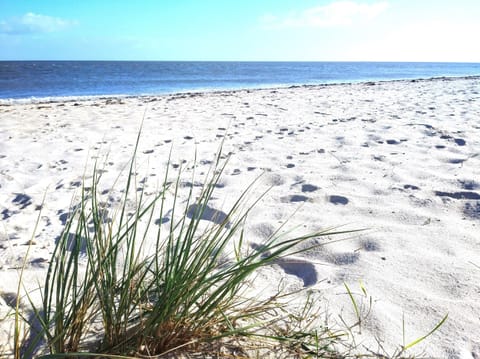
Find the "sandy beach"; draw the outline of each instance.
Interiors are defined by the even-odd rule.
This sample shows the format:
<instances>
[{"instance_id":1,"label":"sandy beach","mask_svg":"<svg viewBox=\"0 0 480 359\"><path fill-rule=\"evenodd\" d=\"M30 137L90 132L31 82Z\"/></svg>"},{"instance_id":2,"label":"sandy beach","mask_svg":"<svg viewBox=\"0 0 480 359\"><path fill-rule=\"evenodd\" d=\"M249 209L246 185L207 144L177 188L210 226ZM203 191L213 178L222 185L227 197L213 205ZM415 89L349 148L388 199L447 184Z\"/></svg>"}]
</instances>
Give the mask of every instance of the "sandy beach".
<instances>
[{"instance_id":1,"label":"sandy beach","mask_svg":"<svg viewBox=\"0 0 480 359\"><path fill-rule=\"evenodd\" d=\"M410 342L428 333L448 313L448 321L425 341L412 348L410 353L439 358L480 358L480 78L396 81L168 95L155 97L107 98L58 102L0 103L0 317L9 312L8 300L17 289L18 271L31 244L25 281L27 289L33 289L44 274L52 251L69 213L74 195L79 193L85 173L87 180L96 159L102 171L102 189L107 193L132 156L139 129L143 121L140 145L137 153L138 177L153 194L168 165L173 179L180 167L192 170L196 153L196 181L207 172L222 141L224 154L231 157L211 207L220 211L229 207L254 179L261 176L252 197L272 187L249 217L246 229L248 243L259 243L288 220L287 227L310 231L339 226L346 229L368 229L315 250L275 264L264 273L265 281L261 285L283 280L292 288L306 287L320 291L325 299L320 305L329 313L331 326L342 325L339 315L353 324L355 316L344 282L348 284L360 302L369 303L360 290L363 284L372 300L371 312L355 339L359 351L392 354L405 341ZM9 326L5 320L0 327L0 338L6 337ZM40 223L32 237L37 217ZM402 334L402 315L405 329Z\"/></svg>"}]
</instances>

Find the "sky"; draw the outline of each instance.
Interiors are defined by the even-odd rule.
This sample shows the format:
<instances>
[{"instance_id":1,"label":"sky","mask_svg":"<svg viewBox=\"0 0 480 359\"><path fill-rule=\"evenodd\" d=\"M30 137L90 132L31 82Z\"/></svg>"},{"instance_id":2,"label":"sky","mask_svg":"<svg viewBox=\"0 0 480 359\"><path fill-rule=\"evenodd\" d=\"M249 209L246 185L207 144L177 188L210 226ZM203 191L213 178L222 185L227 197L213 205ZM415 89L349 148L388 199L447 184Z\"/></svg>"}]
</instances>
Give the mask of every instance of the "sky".
<instances>
[{"instance_id":1,"label":"sky","mask_svg":"<svg viewBox=\"0 0 480 359\"><path fill-rule=\"evenodd\" d=\"M79 1L57 0L0 0L0 60L120 60L207 61L399 61L480 62L480 0L83 0Z\"/></svg>"}]
</instances>

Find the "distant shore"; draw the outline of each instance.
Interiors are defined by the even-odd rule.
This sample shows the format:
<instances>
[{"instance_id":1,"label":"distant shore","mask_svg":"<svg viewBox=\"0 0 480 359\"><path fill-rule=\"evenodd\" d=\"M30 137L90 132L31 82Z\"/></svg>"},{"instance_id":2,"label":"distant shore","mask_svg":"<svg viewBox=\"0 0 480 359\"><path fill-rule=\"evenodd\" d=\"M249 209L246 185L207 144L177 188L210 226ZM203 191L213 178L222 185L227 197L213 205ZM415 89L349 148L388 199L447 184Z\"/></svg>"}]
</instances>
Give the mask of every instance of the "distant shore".
<instances>
[{"instance_id":1,"label":"distant shore","mask_svg":"<svg viewBox=\"0 0 480 359\"><path fill-rule=\"evenodd\" d=\"M480 307L479 233L480 217L480 76L464 76L278 87L270 88L177 93L154 96L106 96L65 99L0 100L0 247L0 293L15 292L18 269L31 241L33 248L26 275L27 287L34 288L45 269L57 236L63 227L80 188L96 161L102 165L102 188L108 201L115 202L119 195L110 190L132 155L140 126L142 130L137 156L138 178L150 193L154 193L169 164L172 177L181 168L200 177L207 172L223 140L223 153L232 155L211 207L222 211L256 178L260 176L257 196L267 188L272 188L248 219L245 234L249 243L259 243L289 219L287 227L312 231L342 225L369 230L318 250L273 265L269 272L260 274L255 284L273 289L281 282L292 288L308 288L321 291L333 321L340 312L347 321L356 319L343 283L353 288L359 301L364 300L358 282L362 282L373 300L372 312L357 340L367 347L378 351L377 337L389 352L402 344L402 315L405 314L405 336L410 341L427 334L444 315L450 313L447 322L433 335L413 349L413 353L422 353L428 357L479 357L478 330ZM0 317L11 308L1 299ZM0 324L0 338L4 338L7 324ZM32 234L37 217L40 223L32 240ZM188 189L197 183L193 180L183 186Z\"/></svg>"}]
</instances>

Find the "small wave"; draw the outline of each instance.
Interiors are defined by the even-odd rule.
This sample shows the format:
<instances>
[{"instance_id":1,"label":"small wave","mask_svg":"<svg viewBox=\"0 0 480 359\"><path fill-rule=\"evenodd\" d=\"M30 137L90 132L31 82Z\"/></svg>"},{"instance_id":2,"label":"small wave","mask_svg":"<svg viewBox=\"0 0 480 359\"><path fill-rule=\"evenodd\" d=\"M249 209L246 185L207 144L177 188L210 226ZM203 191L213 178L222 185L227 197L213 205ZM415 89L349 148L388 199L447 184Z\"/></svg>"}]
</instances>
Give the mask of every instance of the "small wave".
<instances>
[{"instance_id":1,"label":"small wave","mask_svg":"<svg viewBox=\"0 0 480 359\"><path fill-rule=\"evenodd\" d=\"M123 94L117 94L113 95L94 95L72 96L53 96L39 97L17 98L8 98L0 99L0 105L28 104L41 104L48 103L69 102L73 102L103 100L110 99L138 97L138 96L129 95Z\"/></svg>"}]
</instances>

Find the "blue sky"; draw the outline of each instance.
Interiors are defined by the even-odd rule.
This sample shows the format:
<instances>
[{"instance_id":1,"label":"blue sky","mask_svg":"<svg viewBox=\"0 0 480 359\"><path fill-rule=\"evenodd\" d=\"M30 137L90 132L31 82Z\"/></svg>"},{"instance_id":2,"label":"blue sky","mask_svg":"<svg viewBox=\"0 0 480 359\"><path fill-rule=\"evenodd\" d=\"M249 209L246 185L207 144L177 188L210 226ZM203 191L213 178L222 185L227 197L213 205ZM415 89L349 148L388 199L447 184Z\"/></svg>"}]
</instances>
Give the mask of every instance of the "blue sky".
<instances>
[{"instance_id":1,"label":"blue sky","mask_svg":"<svg viewBox=\"0 0 480 359\"><path fill-rule=\"evenodd\" d=\"M480 0L246 0L83 0L79 1L57 0L0 0L0 60L219 60L328 61L445 61L480 62Z\"/></svg>"}]
</instances>

